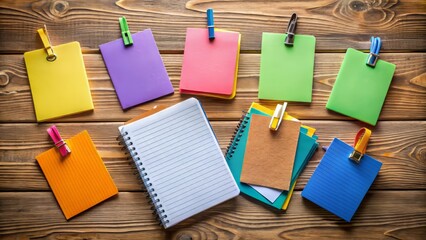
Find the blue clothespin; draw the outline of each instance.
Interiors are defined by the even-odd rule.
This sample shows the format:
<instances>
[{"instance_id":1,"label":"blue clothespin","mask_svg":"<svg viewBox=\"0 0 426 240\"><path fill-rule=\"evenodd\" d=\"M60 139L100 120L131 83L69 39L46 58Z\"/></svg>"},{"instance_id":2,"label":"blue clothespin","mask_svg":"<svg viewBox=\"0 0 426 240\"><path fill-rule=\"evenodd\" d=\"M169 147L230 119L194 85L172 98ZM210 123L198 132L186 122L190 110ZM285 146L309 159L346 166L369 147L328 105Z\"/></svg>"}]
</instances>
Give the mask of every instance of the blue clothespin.
<instances>
[{"instance_id":1,"label":"blue clothespin","mask_svg":"<svg viewBox=\"0 0 426 240\"><path fill-rule=\"evenodd\" d=\"M366 62L367 65L374 68L379 58L379 54L381 46L381 39L378 37L371 37L370 42L371 40L370 53Z\"/></svg>"},{"instance_id":2,"label":"blue clothespin","mask_svg":"<svg viewBox=\"0 0 426 240\"><path fill-rule=\"evenodd\" d=\"M209 8L208 10L207 8L207 23L208 27L209 39L214 39L215 37L214 28L214 24L213 9Z\"/></svg>"},{"instance_id":3,"label":"blue clothespin","mask_svg":"<svg viewBox=\"0 0 426 240\"><path fill-rule=\"evenodd\" d=\"M122 36L125 47L126 46L132 45L133 43L132 37L130 32L129 29L126 18L123 16L124 17L120 17L119 20Z\"/></svg>"}]
</instances>

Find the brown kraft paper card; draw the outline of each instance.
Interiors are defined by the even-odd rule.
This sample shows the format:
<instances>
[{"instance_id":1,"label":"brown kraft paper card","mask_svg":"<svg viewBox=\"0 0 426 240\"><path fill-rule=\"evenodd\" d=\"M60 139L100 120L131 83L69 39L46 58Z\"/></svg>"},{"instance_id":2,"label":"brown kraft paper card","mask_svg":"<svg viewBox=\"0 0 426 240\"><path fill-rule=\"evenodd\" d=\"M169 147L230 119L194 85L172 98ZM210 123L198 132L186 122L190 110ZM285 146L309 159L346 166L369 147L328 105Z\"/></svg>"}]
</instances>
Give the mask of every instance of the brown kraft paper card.
<instances>
[{"instance_id":1,"label":"brown kraft paper card","mask_svg":"<svg viewBox=\"0 0 426 240\"><path fill-rule=\"evenodd\" d=\"M277 132L269 130L269 124L271 117L252 114L250 126L241 176L241 182L273 188L287 191L289 190L299 135L301 123L299 122L283 120Z\"/></svg>"}]
</instances>

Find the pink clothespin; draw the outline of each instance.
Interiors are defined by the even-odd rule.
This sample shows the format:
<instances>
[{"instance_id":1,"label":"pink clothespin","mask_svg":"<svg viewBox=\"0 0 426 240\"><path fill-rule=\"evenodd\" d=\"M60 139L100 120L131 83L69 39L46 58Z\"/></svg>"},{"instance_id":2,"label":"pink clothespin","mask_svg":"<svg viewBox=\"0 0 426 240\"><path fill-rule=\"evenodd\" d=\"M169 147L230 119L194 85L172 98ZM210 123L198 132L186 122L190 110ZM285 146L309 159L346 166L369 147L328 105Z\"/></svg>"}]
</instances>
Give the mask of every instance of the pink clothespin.
<instances>
[{"instance_id":1,"label":"pink clothespin","mask_svg":"<svg viewBox=\"0 0 426 240\"><path fill-rule=\"evenodd\" d=\"M58 130L55 125L54 125L47 129L47 131L49 135L52 139L55 145L59 150L62 156L63 157L72 152L66 143L61 137Z\"/></svg>"}]
</instances>

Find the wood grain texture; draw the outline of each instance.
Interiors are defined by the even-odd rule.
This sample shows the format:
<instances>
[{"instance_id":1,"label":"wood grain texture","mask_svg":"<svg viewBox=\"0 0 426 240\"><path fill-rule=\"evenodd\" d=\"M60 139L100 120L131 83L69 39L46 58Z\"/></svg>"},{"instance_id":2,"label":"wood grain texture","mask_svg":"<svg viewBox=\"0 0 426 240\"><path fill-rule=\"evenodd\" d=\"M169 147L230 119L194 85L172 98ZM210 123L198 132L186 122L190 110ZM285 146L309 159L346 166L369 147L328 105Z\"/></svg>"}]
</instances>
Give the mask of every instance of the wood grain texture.
<instances>
[{"instance_id":1,"label":"wood grain texture","mask_svg":"<svg viewBox=\"0 0 426 240\"><path fill-rule=\"evenodd\" d=\"M382 122L372 129L373 133L367 153L384 163L380 173L372 187L374 189L426 189L426 141L424 137L426 130L426 123L422 121L411 121L395 122ZM34 159L36 155L52 147L51 141L46 133L47 124L0 124L0 148L1 152L0 159L0 189L26 191L30 190L45 191L49 190L46 180ZM65 139L75 135L83 129L87 129L120 191L142 191L141 185L133 173L132 167L115 139L118 134L117 128L122 123L64 123L56 125ZM355 122L337 121L306 121L302 122L317 129L320 146L327 146L336 137L351 144L358 129L366 125ZM225 150L237 122L233 121L213 121L212 125L222 149ZM310 177L324 154L323 150L319 148L299 179L296 189L302 190ZM25 134L15 135L16 131Z\"/></svg>"},{"instance_id":2,"label":"wood grain texture","mask_svg":"<svg viewBox=\"0 0 426 240\"><path fill-rule=\"evenodd\" d=\"M410 0L279 0L270 1L252 0L241 1L221 0L217 1L195 0L99 0L95 1L73 0L1 0L0 5L0 239L180 239L381 239L425 239L426 231L426 1ZM191 218L170 230L164 230L156 222L142 188L115 139L118 134L117 127L127 120L159 104L173 105L189 97L180 95L178 91L186 29L188 27L206 27L206 8L215 8L215 27L242 32L242 43L236 99L231 101L200 97L223 151L227 145L242 111L247 109L252 101L257 101L261 39L261 32L285 32L291 13L296 12L299 16L296 33L314 35L316 42L313 100L312 104L290 103L287 110L306 124L316 128L320 146L328 145L335 136L350 144L359 127L370 127L374 132L367 150L369 154L383 163L382 169L351 223L347 223L310 202L301 198L300 193L324 154L319 148L297 182L295 194L286 213L279 213L245 196L240 196ZM87 128L120 191L119 195L70 220L66 221L34 157L52 146L45 130L51 123L36 124L29 84L23 59L23 52L41 48L42 44L36 32L46 22L53 45L76 41L81 43L85 63L95 107L94 111L55 120L63 137L68 138ZM119 16L126 16L132 33L148 28L152 29L174 87L176 94L122 112L99 50L98 45L121 37L118 22ZM394 63L397 67L377 126L373 127L324 109L346 50L350 47L367 51L371 34L383 39L381 59ZM277 102L259 101L272 109Z\"/></svg>"},{"instance_id":3,"label":"wood grain texture","mask_svg":"<svg viewBox=\"0 0 426 240\"><path fill-rule=\"evenodd\" d=\"M215 8L215 27L242 32L242 51L260 51L261 32L285 32L291 14L295 12L299 14L297 33L317 36L317 51L343 51L349 47L368 49L370 37L373 33L383 38L383 51L420 51L426 49L426 24L426 2L416 0L391 0L363 1L359 0L283 1L228 1L180 0L171 2L166 0L157 1L145 0L120 0L85 1L47 0L38 1L28 0L2 0L0 4L0 53L9 52L21 53L42 46L35 31L46 23L51 33L52 42L56 45L72 41L79 41L85 50L98 50L98 45L120 37L118 18L123 15L127 17L132 33L147 28L152 28L160 49L164 51L182 51L185 39L186 27L206 27L206 8Z\"/></svg>"},{"instance_id":4,"label":"wood grain texture","mask_svg":"<svg viewBox=\"0 0 426 240\"><path fill-rule=\"evenodd\" d=\"M421 239L426 233L426 207L424 203L425 192L409 191L400 192L396 191L370 191L367 195L351 223L347 223L306 200L301 198L300 192L296 192L290 204L288 211L284 213L279 213L251 201L242 196L233 199L193 217L166 231L160 229L150 211L150 207L143 193L120 192L118 196L105 202L67 222L58 207L52 194L48 192L0 193L0 200L4 205L0 210L0 233L8 238L91 239L112 239L116 238L137 239L237 239L283 239L306 238L311 237L329 239L330 235L337 239L345 239L355 237L362 239L395 238L400 239L407 237L411 239ZM404 203L395 208L395 202Z\"/></svg>"},{"instance_id":5,"label":"wood grain texture","mask_svg":"<svg viewBox=\"0 0 426 240\"><path fill-rule=\"evenodd\" d=\"M125 121L158 104L172 105L189 97L189 95L180 95L178 91L182 60L182 54L162 54L164 61L175 90L175 94L152 102L140 105L124 112L121 108L117 99L116 94L100 54L85 54L84 58L95 109L94 111L62 118L55 121L64 122L87 121ZM381 58L397 65L396 71L380 117L381 120L407 120L426 119L426 53L402 53L400 54L382 54ZM0 80L4 82L9 81L8 85L0 89L0 122L36 122L30 89L22 55L0 55ZM241 115L241 111L247 109L253 101L257 101L260 54L242 54L240 62L237 91L237 97L233 100L221 100L213 98L199 97L205 109L210 120L227 120L238 119ZM300 103L290 103L288 109L293 115L301 119L340 119L347 120L347 117L324 109L344 56L344 54L316 54L313 93L313 100L312 104ZM259 101L267 106L274 108L277 102L269 101Z\"/></svg>"}]
</instances>

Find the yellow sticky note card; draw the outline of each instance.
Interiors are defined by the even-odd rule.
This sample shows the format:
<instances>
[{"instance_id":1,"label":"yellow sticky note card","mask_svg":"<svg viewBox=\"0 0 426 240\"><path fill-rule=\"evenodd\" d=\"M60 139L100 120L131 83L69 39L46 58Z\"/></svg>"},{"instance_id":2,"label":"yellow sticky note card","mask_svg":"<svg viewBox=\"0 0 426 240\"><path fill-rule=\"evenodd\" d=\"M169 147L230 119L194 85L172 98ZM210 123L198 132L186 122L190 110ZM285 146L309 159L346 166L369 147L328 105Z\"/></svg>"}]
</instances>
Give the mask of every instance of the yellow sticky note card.
<instances>
[{"instance_id":1,"label":"yellow sticky note card","mask_svg":"<svg viewBox=\"0 0 426 240\"><path fill-rule=\"evenodd\" d=\"M57 60L51 61L46 60L47 54L44 49L40 49L24 53L24 57L28 75L37 121L40 122L64 116L82 112L94 109L88 81L79 42L71 42L53 47Z\"/></svg>"},{"instance_id":2,"label":"yellow sticky note card","mask_svg":"<svg viewBox=\"0 0 426 240\"><path fill-rule=\"evenodd\" d=\"M104 164L92 141L88 132L84 131L65 141L71 150L70 154L63 158L56 147L39 154L36 158L66 218L69 219L74 216L117 194L118 190Z\"/></svg>"},{"instance_id":3,"label":"yellow sticky note card","mask_svg":"<svg viewBox=\"0 0 426 240\"><path fill-rule=\"evenodd\" d=\"M295 181L292 186L289 192L288 193L287 197L283 205L282 204L282 209L285 210L287 210L288 206L293 194L295 186L296 186L296 182L298 181Z\"/></svg>"}]
</instances>

